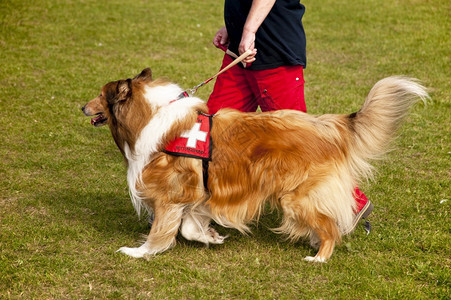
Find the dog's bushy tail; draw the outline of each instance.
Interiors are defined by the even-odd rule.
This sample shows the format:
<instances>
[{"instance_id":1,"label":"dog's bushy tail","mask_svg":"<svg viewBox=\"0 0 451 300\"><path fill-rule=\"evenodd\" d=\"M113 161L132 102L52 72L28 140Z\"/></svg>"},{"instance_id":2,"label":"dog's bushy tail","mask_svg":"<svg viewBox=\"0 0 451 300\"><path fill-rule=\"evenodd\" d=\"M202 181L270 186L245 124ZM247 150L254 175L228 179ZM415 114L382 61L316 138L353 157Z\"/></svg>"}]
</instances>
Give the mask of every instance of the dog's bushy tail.
<instances>
[{"instance_id":1,"label":"dog's bushy tail","mask_svg":"<svg viewBox=\"0 0 451 300\"><path fill-rule=\"evenodd\" d=\"M355 164L353 169L362 177L368 178L371 174L371 166L366 162L370 160L378 159L389 150L389 143L396 137L396 133L399 128L409 109L413 104L421 100L425 103L429 96L425 87L418 83L416 79L398 76L394 76L383 79L376 83L369 93L361 109L357 113L349 114L351 130L353 134L352 143L352 150Z\"/></svg>"}]
</instances>

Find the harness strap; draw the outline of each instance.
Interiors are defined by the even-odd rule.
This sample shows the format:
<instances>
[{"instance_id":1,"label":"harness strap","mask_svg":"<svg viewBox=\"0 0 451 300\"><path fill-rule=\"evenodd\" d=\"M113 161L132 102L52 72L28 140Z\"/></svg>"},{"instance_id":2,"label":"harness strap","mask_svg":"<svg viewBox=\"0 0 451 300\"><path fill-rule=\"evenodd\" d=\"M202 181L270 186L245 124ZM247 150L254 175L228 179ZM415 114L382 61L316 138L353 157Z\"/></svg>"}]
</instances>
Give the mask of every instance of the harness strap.
<instances>
[{"instance_id":1,"label":"harness strap","mask_svg":"<svg viewBox=\"0 0 451 300\"><path fill-rule=\"evenodd\" d=\"M204 190L208 193L209 193L208 184L208 179L209 175L208 171L209 167L209 160L205 159L203 159L202 162L202 166L203 182Z\"/></svg>"}]
</instances>

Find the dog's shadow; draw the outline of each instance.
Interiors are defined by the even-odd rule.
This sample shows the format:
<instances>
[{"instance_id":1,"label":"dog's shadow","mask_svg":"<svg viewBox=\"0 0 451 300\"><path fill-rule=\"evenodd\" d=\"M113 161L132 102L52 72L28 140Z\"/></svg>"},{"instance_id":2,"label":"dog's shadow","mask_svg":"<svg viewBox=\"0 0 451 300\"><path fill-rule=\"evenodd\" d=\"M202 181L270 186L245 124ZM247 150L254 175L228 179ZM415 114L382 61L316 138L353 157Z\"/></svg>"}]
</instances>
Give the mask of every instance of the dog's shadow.
<instances>
[{"instance_id":1,"label":"dog's shadow","mask_svg":"<svg viewBox=\"0 0 451 300\"><path fill-rule=\"evenodd\" d=\"M49 192L44 195L36 195L41 198L46 199L47 207L53 214L57 215L62 225L75 226L83 226L94 230L107 236L115 236L119 234L129 235L134 232L145 232L147 229L147 221L143 218L139 219L136 214L131 204L128 193L120 193L100 191L97 194L96 191L87 191L83 189L64 189L56 191Z\"/></svg>"},{"instance_id":2,"label":"dog's shadow","mask_svg":"<svg viewBox=\"0 0 451 300\"><path fill-rule=\"evenodd\" d=\"M137 239L141 241L149 233L150 227L148 215L146 214L140 218L138 218L130 201L128 193L119 193L103 191L88 191L81 189L73 190L67 189L52 192L40 196L47 199L49 209L59 216L60 222L65 225L70 226L81 226L95 231L107 237L122 235L125 238ZM276 211L271 211L267 210L261 217L258 222L249 225L250 233L244 235L235 229L225 228L213 222L211 225L220 234L228 237L223 245L213 245L209 247L211 251L220 251L229 244L235 244L240 245L247 240L252 239L257 243L269 248L276 244L282 248L298 247L309 249L308 243L301 241L296 243L292 243L283 236L273 232L269 229L279 227L281 220L281 215ZM181 234L177 234L177 243L195 249L205 247L203 243L189 241L183 238Z\"/></svg>"}]
</instances>

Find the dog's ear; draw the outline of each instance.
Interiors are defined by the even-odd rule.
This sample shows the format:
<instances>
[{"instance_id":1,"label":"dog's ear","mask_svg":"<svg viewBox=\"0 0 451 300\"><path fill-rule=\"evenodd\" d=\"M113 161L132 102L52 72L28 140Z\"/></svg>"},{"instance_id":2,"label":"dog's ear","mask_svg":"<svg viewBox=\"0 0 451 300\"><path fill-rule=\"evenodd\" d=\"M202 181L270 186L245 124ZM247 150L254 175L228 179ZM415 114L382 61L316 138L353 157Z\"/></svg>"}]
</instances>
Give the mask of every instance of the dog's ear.
<instances>
[{"instance_id":1,"label":"dog's ear","mask_svg":"<svg viewBox=\"0 0 451 300\"><path fill-rule=\"evenodd\" d=\"M146 68L138 75L133 79L137 80L148 81L152 81L152 72L150 68Z\"/></svg>"},{"instance_id":2,"label":"dog's ear","mask_svg":"<svg viewBox=\"0 0 451 300\"><path fill-rule=\"evenodd\" d=\"M132 91L131 86L131 79L126 79L128 80L122 80L118 81L116 98L117 102L124 101L128 99L131 95Z\"/></svg>"}]
</instances>

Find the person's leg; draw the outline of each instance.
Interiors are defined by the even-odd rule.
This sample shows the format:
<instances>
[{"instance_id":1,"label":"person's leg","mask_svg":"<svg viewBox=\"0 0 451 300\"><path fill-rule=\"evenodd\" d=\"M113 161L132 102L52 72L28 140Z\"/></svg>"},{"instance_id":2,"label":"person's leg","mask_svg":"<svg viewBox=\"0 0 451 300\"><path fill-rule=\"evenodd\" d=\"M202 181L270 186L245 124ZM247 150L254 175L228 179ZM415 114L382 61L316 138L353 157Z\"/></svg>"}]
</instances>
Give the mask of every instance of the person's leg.
<instances>
[{"instance_id":1,"label":"person's leg","mask_svg":"<svg viewBox=\"0 0 451 300\"><path fill-rule=\"evenodd\" d=\"M244 69L237 65L231 68L217 77L213 91L210 96L207 103L210 114L215 114L220 108L231 108L246 112L253 112L257 110L258 105L254 95L250 89L246 74ZM221 68L222 69L232 62L233 60L229 55L225 54Z\"/></svg>"},{"instance_id":2,"label":"person's leg","mask_svg":"<svg viewBox=\"0 0 451 300\"><path fill-rule=\"evenodd\" d=\"M372 211L374 207L372 203L371 202L361 190L357 187L356 187L354 191L354 197L356 201L356 209L355 211L356 215L353 222L353 226L350 232L350 233L353 232L361 219L365 219L369 216ZM366 227L367 232L369 233L370 229Z\"/></svg>"}]
</instances>

